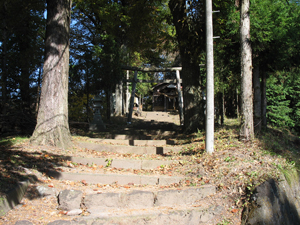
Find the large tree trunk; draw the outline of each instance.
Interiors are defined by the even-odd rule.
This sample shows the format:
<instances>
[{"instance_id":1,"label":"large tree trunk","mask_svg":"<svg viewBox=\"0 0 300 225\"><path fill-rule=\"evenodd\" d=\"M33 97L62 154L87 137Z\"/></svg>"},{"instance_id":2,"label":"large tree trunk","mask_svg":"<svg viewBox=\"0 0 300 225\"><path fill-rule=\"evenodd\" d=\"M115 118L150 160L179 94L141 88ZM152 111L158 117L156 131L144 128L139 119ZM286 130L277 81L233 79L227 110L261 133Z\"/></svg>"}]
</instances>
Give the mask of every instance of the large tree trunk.
<instances>
[{"instance_id":1,"label":"large tree trunk","mask_svg":"<svg viewBox=\"0 0 300 225\"><path fill-rule=\"evenodd\" d=\"M241 16L240 18L241 22L240 26L241 50L241 123L240 138L244 140L250 140L254 137L253 114L253 101L252 78L252 53L250 41L250 10L249 12L250 4L250 0L241 0Z\"/></svg>"},{"instance_id":2,"label":"large tree trunk","mask_svg":"<svg viewBox=\"0 0 300 225\"><path fill-rule=\"evenodd\" d=\"M262 111L261 104L261 92L260 77L259 64L258 61L255 65L253 73L253 77L254 93L254 127L255 133L259 133L261 130L261 115Z\"/></svg>"},{"instance_id":3,"label":"large tree trunk","mask_svg":"<svg viewBox=\"0 0 300 225\"><path fill-rule=\"evenodd\" d=\"M189 133L197 131L197 129L204 129L204 123L205 119L204 112L204 103L202 94L201 96L203 90L201 84L199 63L198 59L200 52L205 50L205 42L203 33L200 32L204 32L204 28L197 31L199 33L196 34L192 31L189 28L186 9L186 0L170 0L169 5L173 18L173 22L175 26L176 30L177 38L179 44L179 48L182 64L182 68L181 75L183 88L184 110L184 130Z\"/></svg>"},{"instance_id":4,"label":"large tree trunk","mask_svg":"<svg viewBox=\"0 0 300 225\"><path fill-rule=\"evenodd\" d=\"M71 0L47 0L47 18L46 37L45 60L43 70L43 76L39 112L38 110L37 124L34 132L31 138L31 143L42 145L50 145L65 148L69 147L71 144L71 138L68 121L68 87L69 65L69 40L70 20Z\"/></svg>"},{"instance_id":5,"label":"large tree trunk","mask_svg":"<svg viewBox=\"0 0 300 225\"><path fill-rule=\"evenodd\" d=\"M185 132L191 133L192 132L196 132L199 128L199 130L204 129L205 118L204 111L204 106L205 102L203 101L201 93L202 91L201 86L199 81L200 73L199 74L200 69L198 65L192 64L187 62L183 62L182 67L182 77L184 104L184 128Z\"/></svg>"}]
</instances>

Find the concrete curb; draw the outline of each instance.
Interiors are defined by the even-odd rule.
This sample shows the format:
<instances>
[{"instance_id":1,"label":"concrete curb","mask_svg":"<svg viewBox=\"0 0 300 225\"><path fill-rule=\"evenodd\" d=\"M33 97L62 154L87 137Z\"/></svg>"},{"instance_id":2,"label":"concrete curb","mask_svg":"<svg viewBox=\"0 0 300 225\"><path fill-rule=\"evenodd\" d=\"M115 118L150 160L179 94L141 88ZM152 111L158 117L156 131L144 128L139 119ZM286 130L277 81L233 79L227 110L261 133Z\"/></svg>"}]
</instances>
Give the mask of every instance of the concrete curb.
<instances>
[{"instance_id":1,"label":"concrete curb","mask_svg":"<svg viewBox=\"0 0 300 225\"><path fill-rule=\"evenodd\" d=\"M28 181L19 182L16 186L16 187L12 189L4 196L0 198L0 216L7 214L5 213L12 209L21 202L22 199L27 189L30 182L27 180Z\"/></svg>"},{"instance_id":2,"label":"concrete curb","mask_svg":"<svg viewBox=\"0 0 300 225\"><path fill-rule=\"evenodd\" d=\"M166 154L172 152L177 153L181 151L183 147L158 147L140 146L110 145L98 144L94 143L82 142L77 143L80 147L90 149L88 150L111 152L125 154L141 154L139 155L146 154Z\"/></svg>"}]
</instances>

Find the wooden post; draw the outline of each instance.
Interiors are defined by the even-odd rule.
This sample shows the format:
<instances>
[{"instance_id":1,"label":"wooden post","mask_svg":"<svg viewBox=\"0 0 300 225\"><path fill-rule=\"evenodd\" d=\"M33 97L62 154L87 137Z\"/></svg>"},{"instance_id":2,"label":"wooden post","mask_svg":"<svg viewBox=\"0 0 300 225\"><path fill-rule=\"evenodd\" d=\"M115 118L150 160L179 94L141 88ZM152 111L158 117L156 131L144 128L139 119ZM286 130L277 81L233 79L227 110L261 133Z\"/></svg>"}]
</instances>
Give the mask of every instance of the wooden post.
<instances>
[{"instance_id":1,"label":"wooden post","mask_svg":"<svg viewBox=\"0 0 300 225\"><path fill-rule=\"evenodd\" d=\"M176 70L176 78L177 82L178 98L179 108L180 124L182 125L184 124L183 109L183 98L181 90L180 75L180 71L178 70Z\"/></svg>"},{"instance_id":2,"label":"wooden post","mask_svg":"<svg viewBox=\"0 0 300 225\"><path fill-rule=\"evenodd\" d=\"M132 83L132 92L130 102L130 106L127 122L130 123L131 123L132 116L134 103L135 92L136 88L137 78L137 71L138 73L137 69L134 74L134 79Z\"/></svg>"},{"instance_id":3,"label":"wooden post","mask_svg":"<svg viewBox=\"0 0 300 225\"><path fill-rule=\"evenodd\" d=\"M122 113L122 98L123 92L122 88L123 90L123 84L121 80L120 82L116 84L115 95L115 114L116 116L120 116Z\"/></svg>"},{"instance_id":4,"label":"wooden post","mask_svg":"<svg viewBox=\"0 0 300 225\"><path fill-rule=\"evenodd\" d=\"M129 95L128 88L128 81L126 81L126 90L125 105L125 113L128 113L129 102L128 101L128 93ZM126 77L127 80L129 80L129 70L127 70Z\"/></svg>"}]
</instances>

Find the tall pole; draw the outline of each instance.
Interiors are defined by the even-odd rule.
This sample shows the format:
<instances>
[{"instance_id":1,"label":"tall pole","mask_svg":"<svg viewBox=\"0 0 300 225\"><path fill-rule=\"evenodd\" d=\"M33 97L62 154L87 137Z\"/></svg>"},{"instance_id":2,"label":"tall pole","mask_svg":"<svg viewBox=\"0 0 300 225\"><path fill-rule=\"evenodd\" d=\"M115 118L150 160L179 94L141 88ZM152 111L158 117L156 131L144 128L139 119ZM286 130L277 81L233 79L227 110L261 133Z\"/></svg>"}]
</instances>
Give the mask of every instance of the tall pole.
<instances>
[{"instance_id":1,"label":"tall pole","mask_svg":"<svg viewBox=\"0 0 300 225\"><path fill-rule=\"evenodd\" d=\"M212 13L212 0L206 0L206 59L207 79L206 88L207 92L206 105L206 151L211 154L214 150L214 69L213 46L213 36Z\"/></svg>"}]
</instances>

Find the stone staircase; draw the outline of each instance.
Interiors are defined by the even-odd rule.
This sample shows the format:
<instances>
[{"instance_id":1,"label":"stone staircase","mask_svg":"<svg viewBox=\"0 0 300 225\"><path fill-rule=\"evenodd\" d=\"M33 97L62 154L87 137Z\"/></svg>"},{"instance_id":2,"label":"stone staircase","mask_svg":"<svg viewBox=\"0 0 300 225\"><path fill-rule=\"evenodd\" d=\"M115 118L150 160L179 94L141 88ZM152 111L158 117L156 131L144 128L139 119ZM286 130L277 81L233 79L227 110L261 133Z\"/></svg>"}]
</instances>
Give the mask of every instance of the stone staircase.
<instances>
[{"instance_id":1,"label":"stone staircase","mask_svg":"<svg viewBox=\"0 0 300 225\"><path fill-rule=\"evenodd\" d=\"M84 180L89 183L108 185L116 183L120 185L133 185L130 189L123 188L95 193L79 193L79 199L74 196L70 190L67 195L58 196L60 204L67 205L64 210L70 212L84 206L89 215L77 218L72 224L124 224L122 225L132 224L214 224L223 208L214 204L210 201L210 197L216 194L216 187L212 185L205 185L198 187L164 188L174 184L178 184L185 181L185 176L173 176L149 174L150 175L126 174L119 174L109 173L101 174L62 172L57 179L76 181ZM181 151L182 147L174 145L168 145L166 140L126 140L126 135L119 135L112 139L87 139L77 144L82 148L92 150L97 152L104 151L122 154L155 155L155 154L166 155L170 153L177 153ZM110 167L121 169L152 170L158 167L163 167L175 163L179 163L175 160L161 159L125 159L111 158L109 164ZM75 164L107 166L108 162L107 158L95 158L69 157L68 160ZM140 188L134 188L135 185Z\"/></svg>"},{"instance_id":2,"label":"stone staircase","mask_svg":"<svg viewBox=\"0 0 300 225\"><path fill-rule=\"evenodd\" d=\"M96 165L98 169L94 173L84 170L74 173L71 167L64 166L56 167L48 172L48 175L59 180L78 182L83 181L89 184L97 184L101 186L111 186L111 188L104 190L99 189L96 193L92 191L68 190L62 190L58 195L59 209L65 211L67 215L76 217L69 217L68 221L64 220L57 220L47 224L52 225L78 224L95 225L121 224L119 225L140 224L146 225L163 224L216 224L222 220L221 213L225 210L223 206L219 206L213 199L217 192L215 185L203 185L195 187L191 186L181 186L180 184L185 182L186 176L163 175L152 173L157 168L180 163L175 159L170 160L168 156L182 151L182 147L173 140L151 140L151 136L147 138L138 134L122 134L107 135L107 138L88 138L77 143L80 148L95 152L102 152L115 153L115 156L103 157L96 156L91 157L71 156L65 158L69 163L69 165ZM122 158L116 157L120 154L132 154L144 156L135 158L130 157L126 158ZM118 169L123 172L115 173L99 169L108 167ZM135 170L142 170L147 172L140 174L131 173ZM161 155L161 157L152 159L151 156ZM119 188L113 188L113 184L118 184Z\"/></svg>"}]
</instances>

